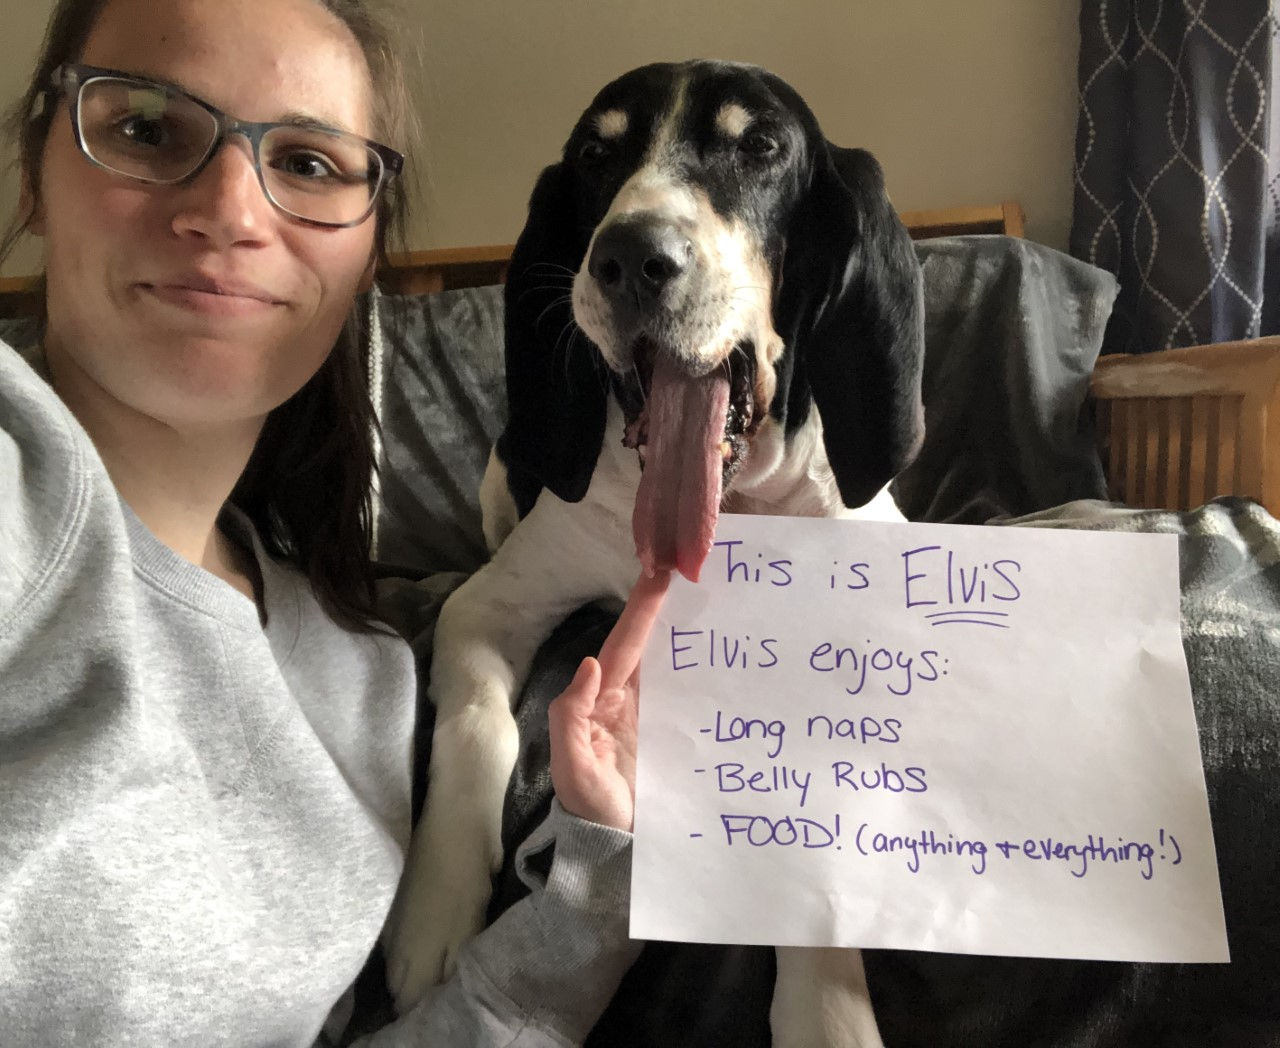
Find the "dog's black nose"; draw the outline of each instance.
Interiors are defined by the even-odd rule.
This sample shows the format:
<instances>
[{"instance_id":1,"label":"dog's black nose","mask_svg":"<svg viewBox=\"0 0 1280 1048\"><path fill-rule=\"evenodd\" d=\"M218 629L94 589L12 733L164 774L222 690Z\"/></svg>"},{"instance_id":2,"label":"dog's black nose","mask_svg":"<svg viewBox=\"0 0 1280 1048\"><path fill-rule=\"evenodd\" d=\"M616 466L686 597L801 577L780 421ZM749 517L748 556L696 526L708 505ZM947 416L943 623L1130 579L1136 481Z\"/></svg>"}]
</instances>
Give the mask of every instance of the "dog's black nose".
<instances>
[{"instance_id":1,"label":"dog's black nose","mask_svg":"<svg viewBox=\"0 0 1280 1048\"><path fill-rule=\"evenodd\" d=\"M690 240L671 223L642 216L615 220L597 235L588 264L588 271L608 296L633 306L642 306L654 300L691 266L694 248Z\"/></svg>"}]
</instances>

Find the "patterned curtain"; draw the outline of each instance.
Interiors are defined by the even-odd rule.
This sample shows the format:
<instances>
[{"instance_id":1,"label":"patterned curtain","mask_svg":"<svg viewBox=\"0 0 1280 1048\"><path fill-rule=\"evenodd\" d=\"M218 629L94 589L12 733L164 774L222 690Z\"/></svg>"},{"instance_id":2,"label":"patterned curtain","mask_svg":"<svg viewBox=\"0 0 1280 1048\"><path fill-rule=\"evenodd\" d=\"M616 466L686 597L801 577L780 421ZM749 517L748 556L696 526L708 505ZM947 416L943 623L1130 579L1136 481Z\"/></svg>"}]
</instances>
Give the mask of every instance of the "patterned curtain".
<instances>
[{"instance_id":1,"label":"patterned curtain","mask_svg":"<svg viewBox=\"0 0 1280 1048\"><path fill-rule=\"evenodd\" d=\"M1142 352L1280 333L1280 75L1280 26L1276 0L1082 0L1074 207L1070 249L1075 256L1117 274L1121 287L1102 352Z\"/></svg>"}]
</instances>

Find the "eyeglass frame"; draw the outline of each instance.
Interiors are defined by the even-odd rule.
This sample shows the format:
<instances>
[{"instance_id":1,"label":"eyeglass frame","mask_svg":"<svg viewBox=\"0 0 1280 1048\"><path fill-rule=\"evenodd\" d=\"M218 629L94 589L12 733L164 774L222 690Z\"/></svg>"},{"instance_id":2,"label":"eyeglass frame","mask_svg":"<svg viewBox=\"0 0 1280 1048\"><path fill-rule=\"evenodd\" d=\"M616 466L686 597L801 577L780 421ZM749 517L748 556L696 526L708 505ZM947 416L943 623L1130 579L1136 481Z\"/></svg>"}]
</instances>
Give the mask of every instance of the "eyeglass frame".
<instances>
[{"instance_id":1,"label":"eyeglass frame","mask_svg":"<svg viewBox=\"0 0 1280 1048\"><path fill-rule=\"evenodd\" d=\"M209 164L232 134L241 134L250 145L253 167L264 196L279 211L294 220L323 228L350 228L363 224L376 208L381 195L403 168L404 156L389 146L337 128L291 122L253 122L234 118L199 97L172 85L120 70L75 63L65 63L52 70L51 82L52 89L67 98L74 139L81 154L94 165L104 170L145 184L178 185L194 180ZM83 89L97 79L114 79L161 91L187 99L212 116L215 123L215 132L205 153L190 172L177 179L154 179L120 171L101 162L88 149L80 128L80 106ZM357 219L340 223L328 222L299 215L288 209L275 199L267 185L260 161L261 140L270 132L280 128L297 129L301 126L305 129L342 135L360 142L379 158L380 166L379 180L370 195L368 209Z\"/></svg>"}]
</instances>

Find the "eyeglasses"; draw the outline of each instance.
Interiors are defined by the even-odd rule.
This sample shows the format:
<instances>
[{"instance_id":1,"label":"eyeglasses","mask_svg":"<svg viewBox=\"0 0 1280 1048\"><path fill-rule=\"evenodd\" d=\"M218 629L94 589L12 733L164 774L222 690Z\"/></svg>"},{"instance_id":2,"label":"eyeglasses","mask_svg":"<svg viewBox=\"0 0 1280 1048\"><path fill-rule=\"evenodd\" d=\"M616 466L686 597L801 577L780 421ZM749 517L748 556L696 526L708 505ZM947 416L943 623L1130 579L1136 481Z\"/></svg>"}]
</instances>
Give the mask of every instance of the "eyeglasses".
<instances>
[{"instance_id":1,"label":"eyeglasses","mask_svg":"<svg viewBox=\"0 0 1280 1048\"><path fill-rule=\"evenodd\" d=\"M76 144L87 159L106 170L151 184L176 184L193 178L209 163L229 134L242 134L251 145L255 170L266 198L279 210L303 221L326 227L358 226L373 212L380 194L403 167L403 156L387 146L339 130L312 123L251 122L234 119L204 101L175 88L117 71L82 65L62 65L53 73L53 87L71 99L70 114Z\"/></svg>"}]
</instances>

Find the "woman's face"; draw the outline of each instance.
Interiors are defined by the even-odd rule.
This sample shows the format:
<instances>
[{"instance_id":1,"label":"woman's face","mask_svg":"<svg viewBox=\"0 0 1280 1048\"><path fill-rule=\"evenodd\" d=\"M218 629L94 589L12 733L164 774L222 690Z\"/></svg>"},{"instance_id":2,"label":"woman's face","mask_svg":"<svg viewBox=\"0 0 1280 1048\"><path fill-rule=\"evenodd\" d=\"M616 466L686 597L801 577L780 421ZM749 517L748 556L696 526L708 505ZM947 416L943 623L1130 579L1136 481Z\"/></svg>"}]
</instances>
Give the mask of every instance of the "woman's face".
<instances>
[{"instance_id":1,"label":"woman's face","mask_svg":"<svg viewBox=\"0 0 1280 1048\"><path fill-rule=\"evenodd\" d=\"M43 237L49 308L45 350L59 390L72 402L122 406L183 430L260 424L265 414L295 393L323 363L372 264L376 219L350 229L308 226L279 212L263 195L245 138L230 135L204 170L189 183L167 186L141 183L94 166L77 149L63 99L47 140L34 232ZM346 26L312 0L110 0L76 61L169 82L239 119L254 121L310 120L370 138L371 85L364 57Z\"/></svg>"}]
</instances>

